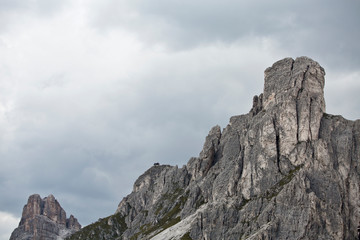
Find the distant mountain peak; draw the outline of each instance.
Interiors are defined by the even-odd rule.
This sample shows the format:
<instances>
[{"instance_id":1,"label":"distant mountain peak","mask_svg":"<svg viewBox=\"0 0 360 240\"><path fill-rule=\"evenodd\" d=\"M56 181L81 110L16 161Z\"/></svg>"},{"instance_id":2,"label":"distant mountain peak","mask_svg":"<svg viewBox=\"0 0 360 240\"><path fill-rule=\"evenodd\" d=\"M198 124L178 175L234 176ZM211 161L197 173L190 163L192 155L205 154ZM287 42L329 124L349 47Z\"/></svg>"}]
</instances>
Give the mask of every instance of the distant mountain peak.
<instances>
[{"instance_id":1,"label":"distant mountain peak","mask_svg":"<svg viewBox=\"0 0 360 240\"><path fill-rule=\"evenodd\" d=\"M9 240L45 239L52 239L57 240L62 239L81 229L81 226L73 215L66 219L66 213L52 194L42 199L39 194L34 194L29 196L27 204L24 206L21 219L18 227L13 232Z\"/></svg>"}]
</instances>

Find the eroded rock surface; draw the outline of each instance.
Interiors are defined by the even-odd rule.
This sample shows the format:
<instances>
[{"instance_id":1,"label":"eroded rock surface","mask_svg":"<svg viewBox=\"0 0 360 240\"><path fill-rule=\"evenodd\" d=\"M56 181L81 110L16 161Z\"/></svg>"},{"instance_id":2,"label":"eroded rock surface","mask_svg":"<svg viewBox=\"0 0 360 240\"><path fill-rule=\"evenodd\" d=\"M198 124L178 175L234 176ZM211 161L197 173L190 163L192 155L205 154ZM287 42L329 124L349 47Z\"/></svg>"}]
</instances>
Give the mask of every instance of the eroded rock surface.
<instances>
[{"instance_id":1,"label":"eroded rock surface","mask_svg":"<svg viewBox=\"0 0 360 240\"><path fill-rule=\"evenodd\" d=\"M230 122L222 131L219 126L214 127L209 133L199 157L190 159L186 166L181 168L166 165L154 166L147 171L135 182L133 192L121 201L114 215L87 227L87 231L81 231L70 238L75 239L195 239L199 240L222 239L232 240L247 239L251 240L274 239L357 239L357 226L360 219L360 120L350 121L338 116L326 114L323 90L325 71L318 63L306 57L302 57L295 59L287 58L277 62L265 71L264 92L253 99L253 106L248 114L231 117ZM115 219L122 223L114 226Z\"/></svg>"},{"instance_id":2,"label":"eroded rock surface","mask_svg":"<svg viewBox=\"0 0 360 240\"><path fill-rule=\"evenodd\" d=\"M38 193L30 196L26 205L24 206L21 220L19 224L19 227L14 230L9 240L38 240L43 239L50 240L54 239L55 240L63 239L68 236L81 229L81 226L72 214L68 220L66 217L66 213L52 194L42 199Z\"/></svg>"}]
</instances>

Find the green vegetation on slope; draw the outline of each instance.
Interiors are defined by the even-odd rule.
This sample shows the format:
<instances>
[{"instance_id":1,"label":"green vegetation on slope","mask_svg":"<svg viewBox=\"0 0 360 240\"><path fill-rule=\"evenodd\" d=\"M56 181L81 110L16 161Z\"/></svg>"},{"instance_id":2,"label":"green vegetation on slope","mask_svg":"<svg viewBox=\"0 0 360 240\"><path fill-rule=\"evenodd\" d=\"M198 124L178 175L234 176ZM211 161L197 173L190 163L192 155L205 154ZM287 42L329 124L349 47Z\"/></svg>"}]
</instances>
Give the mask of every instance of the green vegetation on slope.
<instances>
[{"instance_id":1,"label":"green vegetation on slope","mask_svg":"<svg viewBox=\"0 0 360 240\"><path fill-rule=\"evenodd\" d=\"M120 238L122 234L127 228L125 221L125 217L118 213L102 219L99 219L98 221L83 228L66 239L67 240L96 240L115 239Z\"/></svg>"},{"instance_id":2,"label":"green vegetation on slope","mask_svg":"<svg viewBox=\"0 0 360 240\"><path fill-rule=\"evenodd\" d=\"M180 240L192 240L191 236L190 238L190 233L189 232L187 233L180 238Z\"/></svg>"}]
</instances>

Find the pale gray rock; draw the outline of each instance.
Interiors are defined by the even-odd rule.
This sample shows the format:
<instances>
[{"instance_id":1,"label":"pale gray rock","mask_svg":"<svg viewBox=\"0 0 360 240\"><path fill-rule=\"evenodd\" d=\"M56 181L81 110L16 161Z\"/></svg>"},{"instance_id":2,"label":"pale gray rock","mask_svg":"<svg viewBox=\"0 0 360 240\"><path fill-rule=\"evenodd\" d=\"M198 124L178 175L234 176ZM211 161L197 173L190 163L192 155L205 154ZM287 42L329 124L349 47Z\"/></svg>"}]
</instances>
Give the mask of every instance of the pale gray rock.
<instances>
[{"instance_id":1,"label":"pale gray rock","mask_svg":"<svg viewBox=\"0 0 360 240\"><path fill-rule=\"evenodd\" d=\"M327 239L357 239L357 228L360 217L360 120L350 121L338 116L326 114L323 90L325 71L318 63L306 57L302 57L295 59L287 58L274 63L272 67L265 70L264 92L253 98L253 106L248 114L231 117L228 125L222 131L218 125L211 129L198 158L191 158L187 164L181 168L166 165L154 166L147 171L135 182L133 192L121 201L115 214L108 219L118 219L123 223L114 228L114 220L101 221L89 226L73 239L194 239L198 240L223 239L232 240L247 239L251 240L276 239Z\"/></svg>"},{"instance_id":2,"label":"pale gray rock","mask_svg":"<svg viewBox=\"0 0 360 240\"><path fill-rule=\"evenodd\" d=\"M220 126L214 126L210 131L207 137L204 144L203 149L200 154L199 158L195 158L191 159L187 165L187 168L190 173L192 177L192 179L196 179L200 177L200 178L207 174L210 169L216 162L218 160L218 156L216 154L218 151L221 135L221 130Z\"/></svg>"},{"instance_id":3,"label":"pale gray rock","mask_svg":"<svg viewBox=\"0 0 360 240\"><path fill-rule=\"evenodd\" d=\"M26 205L24 206L21 220L18 227L13 232L9 240L40 240L44 239L51 240L58 240L63 239L81 229L81 226L72 214L68 220L66 217L66 213L52 194L42 199L38 193L30 196Z\"/></svg>"},{"instance_id":4,"label":"pale gray rock","mask_svg":"<svg viewBox=\"0 0 360 240\"><path fill-rule=\"evenodd\" d=\"M66 228L71 229L73 229L77 231L81 229L81 226L77 219L72 215L69 215L71 216L67 219L66 220Z\"/></svg>"}]
</instances>

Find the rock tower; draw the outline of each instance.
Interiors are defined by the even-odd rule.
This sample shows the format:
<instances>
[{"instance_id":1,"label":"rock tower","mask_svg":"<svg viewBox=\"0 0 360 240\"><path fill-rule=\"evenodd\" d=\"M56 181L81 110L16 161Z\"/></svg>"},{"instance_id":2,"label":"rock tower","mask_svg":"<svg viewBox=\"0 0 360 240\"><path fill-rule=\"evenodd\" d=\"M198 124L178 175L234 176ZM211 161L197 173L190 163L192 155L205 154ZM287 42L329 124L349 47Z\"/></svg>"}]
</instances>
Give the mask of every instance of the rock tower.
<instances>
[{"instance_id":1,"label":"rock tower","mask_svg":"<svg viewBox=\"0 0 360 240\"><path fill-rule=\"evenodd\" d=\"M51 240L57 240L62 239L81 229L81 226L72 214L67 220L66 213L54 196L50 195L42 199L38 193L30 196L26 205L24 206L21 219L18 227L13 232L9 240L40 240L44 239Z\"/></svg>"}]
</instances>

